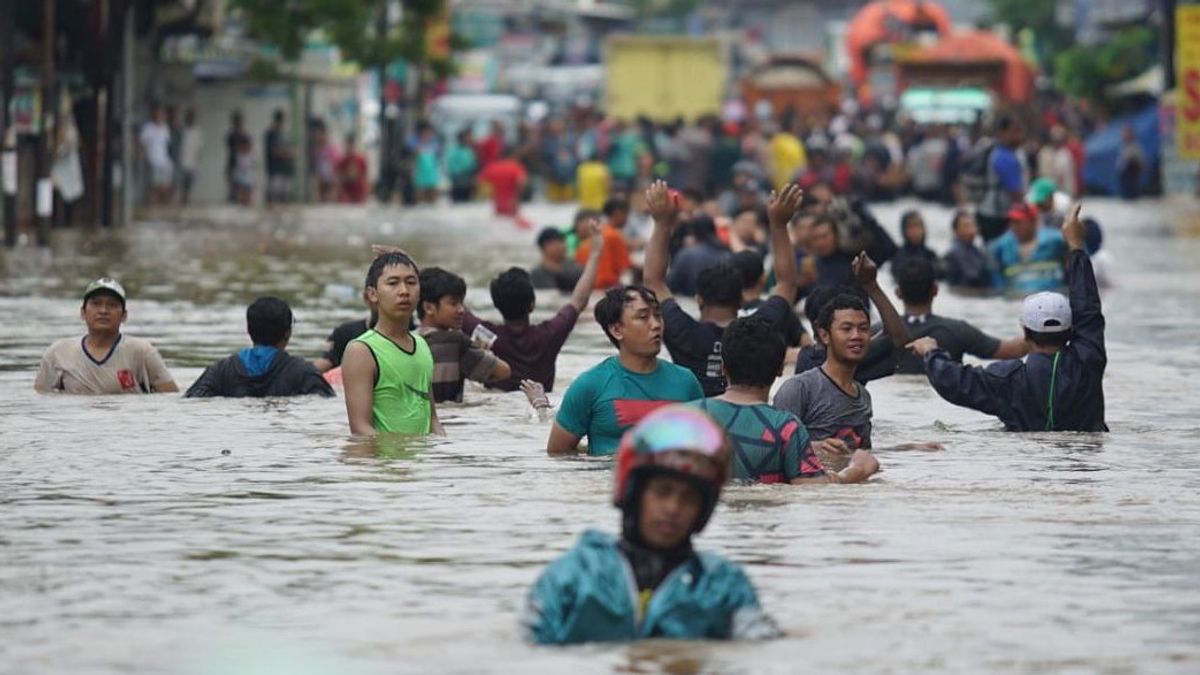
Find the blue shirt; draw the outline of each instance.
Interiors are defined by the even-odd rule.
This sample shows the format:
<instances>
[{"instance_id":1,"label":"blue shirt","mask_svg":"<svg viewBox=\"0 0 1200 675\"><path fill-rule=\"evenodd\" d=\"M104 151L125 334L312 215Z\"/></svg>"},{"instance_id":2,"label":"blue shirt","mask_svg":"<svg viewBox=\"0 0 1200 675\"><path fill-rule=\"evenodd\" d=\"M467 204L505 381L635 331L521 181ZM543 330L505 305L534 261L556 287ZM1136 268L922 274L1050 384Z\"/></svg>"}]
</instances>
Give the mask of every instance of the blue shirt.
<instances>
[{"instance_id":1,"label":"blue shirt","mask_svg":"<svg viewBox=\"0 0 1200 675\"><path fill-rule=\"evenodd\" d=\"M1039 227L1033 249L1028 259L1021 259L1019 242L1010 230L990 244L989 250L996 262L996 285L1003 289L1023 294L1059 290L1064 286L1064 261L1068 250L1060 231Z\"/></svg>"},{"instance_id":2,"label":"blue shirt","mask_svg":"<svg viewBox=\"0 0 1200 675\"><path fill-rule=\"evenodd\" d=\"M580 375L567 389L555 421L565 430L578 437L588 437L588 455L611 455L616 452L623 434L650 412L670 402L686 402L704 397L696 376L690 370L659 359L655 371L646 374L636 373L625 368L614 355Z\"/></svg>"},{"instance_id":3,"label":"blue shirt","mask_svg":"<svg viewBox=\"0 0 1200 675\"><path fill-rule=\"evenodd\" d=\"M652 593L641 617L637 601L638 593L630 565L618 547L616 537L590 529L582 535L574 548L547 567L530 591L521 622L527 640L540 644L571 644L606 641L627 641L643 638L704 639L764 639L778 636L778 629L761 608L754 589L741 566L713 553L697 553L670 573Z\"/></svg>"},{"instance_id":4,"label":"blue shirt","mask_svg":"<svg viewBox=\"0 0 1200 675\"><path fill-rule=\"evenodd\" d=\"M1020 162L1015 152L1006 146L998 144L993 152L992 163L996 177L1002 187L1009 192L1023 192L1025 189L1023 173Z\"/></svg>"}]
</instances>

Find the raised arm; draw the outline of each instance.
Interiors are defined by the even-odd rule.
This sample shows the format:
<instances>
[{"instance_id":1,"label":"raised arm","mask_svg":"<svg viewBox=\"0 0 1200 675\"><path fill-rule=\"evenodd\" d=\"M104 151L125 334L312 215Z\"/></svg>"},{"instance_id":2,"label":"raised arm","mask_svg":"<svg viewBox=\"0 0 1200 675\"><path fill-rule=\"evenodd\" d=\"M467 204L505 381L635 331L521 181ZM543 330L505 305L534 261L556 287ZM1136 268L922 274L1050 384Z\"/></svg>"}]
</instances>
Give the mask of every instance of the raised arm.
<instances>
[{"instance_id":1,"label":"raised arm","mask_svg":"<svg viewBox=\"0 0 1200 675\"><path fill-rule=\"evenodd\" d=\"M594 288L598 272L598 265L604 245L601 226L598 220L594 218L589 221L587 225L590 236L590 248L588 260L581 275L574 288L570 302L580 314L587 306Z\"/></svg>"},{"instance_id":2,"label":"raised arm","mask_svg":"<svg viewBox=\"0 0 1200 675\"><path fill-rule=\"evenodd\" d=\"M780 193L772 193L767 208L771 237L771 246L776 282L773 294L781 297L791 305L795 303L799 282L799 277L795 254L788 231L788 226L799 209L803 196L803 191L795 184L787 184Z\"/></svg>"},{"instance_id":3,"label":"raised arm","mask_svg":"<svg viewBox=\"0 0 1200 675\"><path fill-rule=\"evenodd\" d=\"M653 230L645 252L643 272L643 284L656 294L660 303L672 296L666 281L670 241L672 233L679 223L679 206L664 181L657 180L646 189L645 196L647 209L654 222Z\"/></svg>"},{"instance_id":4,"label":"raised arm","mask_svg":"<svg viewBox=\"0 0 1200 675\"><path fill-rule=\"evenodd\" d=\"M1074 334L1069 345L1086 361L1103 369L1107 362L1104 332L1105 325L1100 298L1092 264L1084 249L1084 227L1079 218L1081 203L1075 203L1061 232L1070 250L1067 257L1066 274Z\"/></svg>"},{"instance_id":5,"label":"raised arm","mask_svg":"<svg viewBox=\"0 0 1200 675\"><path fill-rule=\"evenodd\" d=\"M860 253L852 263L852 268L855 279L864 289L873 303L879 310L884 327L884 332L897 346L910 343L910 337L905 323L886 294L879 285L877 281L877 266L871 258L864 253Z\"/></svg>"},{"instance_id":6,"label":"raised arm","mask_svg":"<svg viewBox=\"0 0 1200 675\"><path fill-rule=\"evenodd\" d=\"M930 337L923 337L906 346L917 356L923 358L930 383L941 397L951 403L1003 418L1014 395L1007 378L990 373L985 369L965 365L951 360L947 352L939 348L937 341Z\"/></svg>"}]
</instances>

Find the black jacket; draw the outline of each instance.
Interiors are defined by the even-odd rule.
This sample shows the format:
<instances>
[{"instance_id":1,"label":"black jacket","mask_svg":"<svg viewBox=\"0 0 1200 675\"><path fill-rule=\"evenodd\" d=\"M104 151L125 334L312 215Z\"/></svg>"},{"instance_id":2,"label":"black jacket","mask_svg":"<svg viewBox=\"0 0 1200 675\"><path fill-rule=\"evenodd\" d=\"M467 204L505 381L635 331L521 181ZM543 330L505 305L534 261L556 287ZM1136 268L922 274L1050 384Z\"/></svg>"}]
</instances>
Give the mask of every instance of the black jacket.
<instances>
[{"instance_id":1,"label":"black jacket","mask_svg":"<svg viewBox=\"0 0 1200 675\"><path fill-rule=\"evenodd\" d=\"M1102 380L1107 361L1104 337L1105 322L1091 262L1083 251L1073 251L1068 255L1066 276L1072 313L1074 334L1070 341L1059 353L1056 376L1054 355L1031 354L1024 360L1001 361L980 369L953 362L944 350L936 350L926 355L925 364L930 382L938 393L949 402L999 417L1008 431L1108 431L1105 421ZM1056 385L1051 393L1052 379Z\"/></svg>"},{"instance_id":2,"label":"black jacket","mask_svg":"<svg viewBox=\"0 0 1200 675\"><path fill-rule=\"evenodd\" d=\"M248 376L238 354L232 355L207 368L197 381L187 390L185 397L273 397L314 394L329 397L335 396L333 389L308 361L289 355L286 351L278 351L267 372L255 377Z\"/></svg>"}]
</instances>

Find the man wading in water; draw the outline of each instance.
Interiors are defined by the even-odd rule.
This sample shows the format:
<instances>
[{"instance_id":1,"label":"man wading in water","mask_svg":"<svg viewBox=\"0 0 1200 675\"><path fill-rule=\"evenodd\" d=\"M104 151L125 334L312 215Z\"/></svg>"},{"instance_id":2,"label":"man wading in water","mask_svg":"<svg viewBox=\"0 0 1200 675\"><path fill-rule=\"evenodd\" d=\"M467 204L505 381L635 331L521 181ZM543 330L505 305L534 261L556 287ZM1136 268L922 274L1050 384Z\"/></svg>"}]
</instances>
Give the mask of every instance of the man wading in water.
<instances>
[{"instance_id":1,"label":"man wading in water","mask_svg":"<svg viewBox=\"0 0 1200 675\"><path fill-rule=\"evenodd\" d=\"M432 396L433 356L424 338L410 331L412 316L420 297L419 271L415 262L408 256L397 251L379 255L369 268L365 284L368 303L378 309L378 324L352 341L346 349L342 364L347 409L352 435L373 436L382 431L408 434L444 434Z\"/></svg>"},{"instance_id":2,"label":"man wading in water","mask_svg":"<svg viewBox=\"0 0 1200 675\"><path fill-rule=\"evenodd\" d=\"M1085 229L1079 218L1080 204L1075 204L1061 232L1070 251L1065 262L1069 298L1055 292L1041 292L1024 300L1020 318L1031 353L1023 360L1005 360L981 369L956 363L934 338L925 337L911 343L908 348L923 360L932 387L947 401L998 417L1009 431L1109 431L1104 420L1103 377L1107 362L1104 333L1105 322L1092 265L1085 251Z\"/></svg>"},{"instance_id":3,"label":"man wading in water","mask_svg":"<svg viewBox=\"0 0 1200 675\"><path fill-rule=\"evenodd\" d=\"M754 589L740 566L715 554L694 551L691 537L704 529L730 472L730 449L724 433L704 412L673 404L651 413L624 436L617 454L613 503L623 512L620 538L593 529L583 533L576 547L547 567L530 591L522 622L527 639L540 644L568 644L599 641L625 641L643 638L701 639L763 639L778 636L778 629L761 608Z\"/></svg>"}]
</instances>

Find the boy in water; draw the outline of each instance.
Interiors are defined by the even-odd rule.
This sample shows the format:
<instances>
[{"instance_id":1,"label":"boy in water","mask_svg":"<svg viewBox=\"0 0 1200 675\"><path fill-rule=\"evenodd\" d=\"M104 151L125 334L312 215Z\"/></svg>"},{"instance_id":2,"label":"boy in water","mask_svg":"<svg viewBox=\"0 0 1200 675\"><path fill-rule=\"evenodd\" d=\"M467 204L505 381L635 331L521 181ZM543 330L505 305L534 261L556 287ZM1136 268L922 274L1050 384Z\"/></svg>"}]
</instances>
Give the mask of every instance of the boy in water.
<instances>
[{"instance_id":1,"label":"boy in water","mask_svg":"<svg viewBox=\"0 0 1200 675\"><path fill-rule=\"evenodd\" d=\"M703 639L767 639L780 633L760 606L754 589L740 566L716 554L695 552L691 536L704 530L729 474L730 448L722 430L705 413L681 406L668 406L648 415L622 439L615 469L614 505L622 510L621 536L617 537L595 530L585 531L575 548L549 566L531 589L522 623L528 640L542 644L567 644L598 641L625 641L643 638Z\"/></svg>"},{"instance_id":2,"label":"boy in water","mask_svg":"<svg viewBox=\"0 0 1200 675\"><path fill-rule=\"evenodd\" d=\"M1005 360L980 369L958 363L930 336L911 342L909 349L923 360L932 387L947 401L998 417L1009 431L1108 431L1104 418L1103 377L1107 362L1104 332L1105 322L1093 269L1085 250L1085 227L1079 220L1080 204L1074 205L1061 233L1070 251L1066 261L1066 276L1070 298L1050 291L1034 294L1024 300L1020 318L1030 353L1024 360Z\"/></svg>"},{"instance_id":3,"label":"boy in water","mask_svg":"<svg viewBox=\"0 0 1200 675\"><path fill-rule=\"evenodd\" d=\"M359 436L373 436L381 432L412 434L444 434L436 412L432 389L434 362L429 346L422 337L410 331L412 315L420 298L419 271L415 262L407 255L399 252L389 252L378 256L369 268L365 284L368 303L377 308L379 320L374 327L352 341L345 351L342 366L347 410L352 434Z\"/></svg>"},{"instance_id":4,"label":"boy in water","mask_svg":"<svg viewBox=\"0 0 1200 675\"><path fill-rule=\"evenodd\" d=\"M808 432L801 420L792 413L768 405L771 386L782 373L786 346L776 327L766 319L753 316L735 320L725 328L721 340L724 347L722 370L729 384L721 395L689 403L710 414L727 432L732 446L734 479L766 483L788 482L792 484L855 483L864 481L879 469L878 461L866 450L859 449L854 452L847 467L836 473L826 470L810 445Z\"/></svg>"},{"instance_id":5,"label":"boy in water","mask_svg":"<svg viewBox=\"0 0 1200 675\"><path fill-rule=\"evenodd\" d=\"M435 402L462 402L465 377L481 383L504 380L512 376L508 364L487 350L472 345L471 341L462 330L465 309L463 302L467 285L462 277L436 267L429 267L420 272L420 303L417 310L421 323L418 333L429 344L434 360L433 396Z\"/></svg>"},{"instance_id":6,"label":"boy in water","mask_svg":"<svg viewBox=\"0 0 1200 675\"><path fill-rule=\"evenodd\" d=\"M653 292L643 286L629 286L610 290L595 308L596 321L619 352L582 374L572 383L564 396L547 441L547 451L551 456L580 453L579 443L586 436L588 440L587 452L591 455L611 455L616 451L623 434L649 412L670 402L684 402L704 397L698 380L690 370L658 358L663 342L663 324L661 308Z\"/></svg>"}]
</instances>

